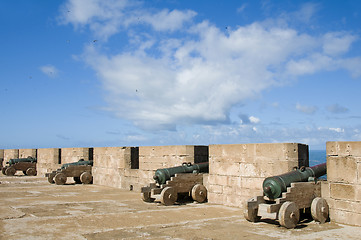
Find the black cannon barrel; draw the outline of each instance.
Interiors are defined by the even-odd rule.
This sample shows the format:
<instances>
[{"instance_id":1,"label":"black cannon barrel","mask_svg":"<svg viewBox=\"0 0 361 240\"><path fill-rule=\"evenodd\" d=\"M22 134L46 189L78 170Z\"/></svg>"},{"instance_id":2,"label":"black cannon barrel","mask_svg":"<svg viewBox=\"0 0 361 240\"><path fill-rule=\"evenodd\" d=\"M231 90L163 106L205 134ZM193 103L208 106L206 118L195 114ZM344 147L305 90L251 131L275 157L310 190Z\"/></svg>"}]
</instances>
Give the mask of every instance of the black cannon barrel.
<instances>
[{"instance_id":1,"label":"black cannon barrel","mask_svg":"<svg viewBox=\"0 0 361 240\"><path fill-rule=\"evenodd\" d=\"M326 174L326 163L321 164L311 167L302 167L293 171L280 175L266 178L263 183L263 191L265 195L271 199L275 199L280 197L283 192L287 191L287 187L290 187L292 182L307 182L311 178L318 178Z\"/></svg>"},{"instance_id":2,"label":"black cannon barrel","mask_svg":"<svg viewBox=\"0 0 361 240\"><path fill-rule=\"evenodd\" d=\"M171 168L157 169L154 176L153 177L155 181L159 184L165 184L167 180L169 180L178 173L182 173L203 172L208 172L209 165L208 161L203 163L199 163L195 164L189 163L184 163L180 166L172 167Z\"/></svg>"},{"instance_id":3,"label":"black cannon barrel","mask_svg":"<svg viewBox=\"0 0 361 240\"><path fill-rule=\"evenodd\" d=\"M18 158L10 159L8 163L10 165L11 165L21 162L37 162L37 159L29 156L30 157L24 158Z\"/></svg>"}]
</instances>

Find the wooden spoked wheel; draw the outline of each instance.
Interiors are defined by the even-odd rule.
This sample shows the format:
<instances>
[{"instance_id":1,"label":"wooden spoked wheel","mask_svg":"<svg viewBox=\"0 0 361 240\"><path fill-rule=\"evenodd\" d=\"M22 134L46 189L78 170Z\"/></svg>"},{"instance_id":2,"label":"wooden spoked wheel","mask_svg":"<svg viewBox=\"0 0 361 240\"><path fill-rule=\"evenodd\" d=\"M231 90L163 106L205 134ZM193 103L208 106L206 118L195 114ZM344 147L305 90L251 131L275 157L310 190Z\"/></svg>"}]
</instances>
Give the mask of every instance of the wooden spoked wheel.
<instances>
[{"instance_id":1,"label":"wooden spoked wheel","mask_svg":"<svg viewBox=\"0 0 361 240\"><path fill-rule=\"evenodd\" d=\"M16 169L12 167L10 167L5 170L5 174L8 176L14 176L16 172Z\"/></svg>"},{"instance_id":2,"label":"wooden spoked wheel","mask_svg":"<svg viewBox=\"0 0 361 240\"><path fill-rule=\"evenodd\" d=\"M37 172L35 168L28 168L26 171L26 175L31 176L36 176Z\"/></svg>"},{"instance_id":3,"label":"wooden spoked wheel","mask_svg":"<svg viewBox=\"0 0 361 240\"><path fill-rule=\"evenodd\" d=\"M311 204L311 214L314 220L321 223L322 224L326 222L329 216L329 207L325 199L318 197L314 199L313 200Z\"/></svg>"},{"instance_id":4,"label":"wooden spoked wheel","mask_svg":"<svg viewBox=\"0 0 361 240\"><path fill-rule=\"evenodd\" d=\"M173 187L165 187L162 191L160 197L161 203L167 206L172 205L176 202L177 198L178 198L177 193Z\"/></svg>"},{"instance_id":5,"label":"wooden spoked wheel","mask_svg":"<svg viewBox=\"0 0 361 240\"><path fill-rule=\"evenodd\" d=\"M279 219L280 225L289 229L291 228L295 228L297 224L299 221L300 215L298 206L293 202L292 202L286 201L288 202L283 203L279 211Z\"/></svg>"},{"instance_id":6,"label":"wooden spoked wheel","mask_svg":"<svg viewBox=\"0 0 361 240\"><path fill-rule=\"evenodd\" d=\"M193 199L194 200L200 203L202 203L206 201L207 197L207 190L205 186L201 184L197 184L195 185L194 185L191 191L191 195Z\"/></svg>"},{"instance_id":7,"label":"wooden spoked wheel","mask_svg":"<svg viewBox=\"0 0 361 240\"><path fill-rule=\"evenodd\" d=\"M66 175L62 173L59 173L55 175L54 180L57 186L58 185L63 185L65 184L67 179Z\"/></svg>"},{"instance_id":8,"label":"wooden spoked wheel","mask_svg":"<svg viewBox=\"0 0 361 240\"><path fill-rule=\"evenodd\" d=\"M81 183L86 184L90 184L92 182L93 178L91 173L89 172L84 172L80 175L80 179Z\"/></svg>"}]
</instances>

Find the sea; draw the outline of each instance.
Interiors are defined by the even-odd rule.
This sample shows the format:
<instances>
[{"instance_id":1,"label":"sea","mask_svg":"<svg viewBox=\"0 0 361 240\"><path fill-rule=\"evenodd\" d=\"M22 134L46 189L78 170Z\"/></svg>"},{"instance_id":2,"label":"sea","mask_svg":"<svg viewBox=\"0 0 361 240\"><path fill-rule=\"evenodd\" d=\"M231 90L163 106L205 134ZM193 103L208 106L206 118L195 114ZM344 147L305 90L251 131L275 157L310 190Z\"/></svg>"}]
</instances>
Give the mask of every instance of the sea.
<instances>
[{"instance_id":1,"label":"sea","mask_svg":"<svg viewBox=\"0 0 361 240\"><path fill-rule=\"evenodd\" d=\"M326 162L326 150L309 150L309 165L310 167L316 165L321 164ZM323 175L325 176L320 177L320 179L324 179L325 180L327 179L327 175Z\"/></svg>"}]
</instances>

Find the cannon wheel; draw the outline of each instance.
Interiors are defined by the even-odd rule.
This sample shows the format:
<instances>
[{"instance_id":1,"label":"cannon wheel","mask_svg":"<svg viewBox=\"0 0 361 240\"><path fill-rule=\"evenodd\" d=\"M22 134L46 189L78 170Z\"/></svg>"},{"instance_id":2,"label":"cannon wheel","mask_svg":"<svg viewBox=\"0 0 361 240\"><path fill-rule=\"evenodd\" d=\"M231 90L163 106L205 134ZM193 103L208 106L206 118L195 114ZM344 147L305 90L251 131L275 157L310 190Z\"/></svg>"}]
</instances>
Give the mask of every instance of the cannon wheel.
<instances>
[{"instance_id":1,"label":"cannon wheel","mask_svg":"<svg viewBox=\"0 0 361 240\"><path fill-rule=\"evenodd\" d=\"M28 168L26 171L26 175L31 176L36 176L37 172L35 168Z\"/></svg>"},{"instance_id":2,"label":"cannon wheel","mask_svg":"<svg viewBox=\"0 0 361 240\"><path fill-rule=\"evenodd\" d=\"M54 180L57 186L58 185L63 185L65 184L67 179L66 175L62 173L59 173L55 175Z\"/></svg>"},{"instance_id":3,"label":"cannon wheel","mask_svg":"<svg viewBox=\"0 0 361 240\"><path fill-rule=\"evenodd\" d=\"M93 178L91 174L92 173L87 172L83 172L80 176L80 181L84 184L90 184L92 182Z\"/></svg>"},{"instance_id":4,"label":"cannon wheel","mask_svg":"<svg viewBox=\"0 0 361 240\"><path fill-rule=\"evenodd\" d=\"M325 199L318 197L317 197L312 201L311 206L311 214L314 220L321 223L321 224L325 223L328 218L329 214L329 207Z\"/></svg>"},{"instance_id":5,"label":"cannon wheel","mask_svg":"<svg viewBox=\"0 0 361 240\"><path fill-rule=\"evenodd\" d=\"M5 167L3 167L2 170L1 170L3 175L7 175L6 174L5 172L7 168Z\"/></svg>"},{"instance_id":6,"label":"cannon wheel","mask_svg":"<svg viewBox=\"0 0 361 240\"><path fill-rule=\"evenodd\" d=\"M279 219L280 225L289 229L291 228L295 228L297 224L299 221L300 215L298 205L297 207L296 203L287 201L288 202L283 203L279 210Z\"/></svg>"},{"instance_id":7,"label":"cannon wheel","mask_svg":"<svg viewBox=\"0 0 361 240\"><path fill-rule=\"evenodd\" d=\"M176 202L178 195L177 197L177 193L173 187L165 187L161 192L160 197L161 203L167 206L172 205Z\"/></svg>"},{"instance_id":8,"label":"cannon wheel","mask_svg":"<svg viewBox=\"0 0 361 240\"><path fill-rule=\"evenodd\" d=\"M201 184L197 184L195 185L194 185L191 191L191 195L193 199L199 203L204 203L207 198L207 190L205 186Z\"/></svg>"},{"instance_id":9,"label":"cannon wheel","mask_svg":"<svg viewBox=\"0 0 361 240\"><path fill-rule=\"evenodd\" d=\"M143 192L142 195L142 200L145 202L154 202L155 198L151 198L151 192Z\"/></svg>"},{"instance_id":10,"label":"cannon wheel","mask_svg":"<svg viewBox=\"0 0 361 240\"><path fill-rule=\"evenodd\" d=\"M48 182L52 184L56 183L54 181L54 175L49 175L48 178Z\"/></svg>"},{"instance_id":11,"label":"cannon wheel","mask_svg":"<svg viewBox=\"0 0 361 240\"><path fill-rule=\"evenodd\" d=\"M8 176L14 176L16 172L16 169L14 167L10 167L5 170L5 174Z\"/></svg>"},{"instance_id":12,"label":"cannon wheel","mask_svg":"<svg viewBox=\"0 0 361 240\"><path fill-rule=\"evenodd\" d=\"M77 184L81 184L82 183L80 179L80 177L73 177L75 183Z\"/></svg>"}]
</instances>

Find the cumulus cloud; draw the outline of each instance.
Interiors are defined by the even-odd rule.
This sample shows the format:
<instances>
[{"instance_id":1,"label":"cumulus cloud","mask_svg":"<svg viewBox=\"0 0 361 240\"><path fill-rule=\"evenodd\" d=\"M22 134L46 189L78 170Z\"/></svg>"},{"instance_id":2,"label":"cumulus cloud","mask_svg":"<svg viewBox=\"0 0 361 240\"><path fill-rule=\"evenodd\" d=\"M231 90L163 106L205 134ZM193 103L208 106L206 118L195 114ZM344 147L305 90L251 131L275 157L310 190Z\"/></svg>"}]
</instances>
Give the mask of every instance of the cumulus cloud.
<instances>
[{"instance_id":1,"label":"cumulus cloud","mask_svg":"<svg viewBox=\"0 0 361 240\"><path fill-rule=\"evenodd\" d=\"M301 112L307 114L313 114L317 111L317 107L315 106L310 106L302 105L298 103L297 105L296 103L296 109Z\"/></svg>"},{"instance_id":2,"label":"cumulus cloud","mask_svg":"<svg viewBox=\"0 0 361 240\"><path fill-rule=\"evenodd\" d=\"M40 70L49 77L53 78L57 76L58 75L58 71L56 67L52 65L45 65L40 67Z\"/></svg>"},{"instance_id":3,"label":"cumulus cloud","mask_svg":"<svg viewBox=\"0 0 361 240\"><path fill-rule=\"evenodd\" d=\"M88 27L96 34L100 34L106 39L122 30L126 30L131 26L142 25L162 34L145 34L132 29L128 34L129 47L125 50L113 51L118 53L111 54L93 46L87 46L82 58L95 70L107 92L108 110L114 112L117 116L130 120L143 129L163 129L174 130L178 124L216 124L229 122L229 113L236 104L259 95L265 90L273 86L281 86L290 79L320 71L331 71L345 68L354 76L361 75L361 61L357 58L351 59L343 56L357 38L351 34L339 33L327 33L315 36L299 32L295 29L282 25L268 25L258 22L233 28L226 32L207 21L194 23L193 19L196 13L190 10L167 10L151 11L140 7L136 8L126 1L70 0L64 5L71 13L64 12L61 18L63 24L72 24L77 27ZM296 105L297 110L312 115L318 108L312 106ZM305 7L300 14L310 19L316 6L310 5ZM259 119L255 117L241 118L244 123L259 123Z\"/></svg>"},{"instance_id":4,"label":"cumulus cloud","mask_svg":"<svg viewBox=\"0 0 361 240\"><path fill-rule=\"evenodd\" d=\"M61 14L58 19L61 24L71 24L78 30L87 27L91 30L96 37L101 39L106 40L111 36L131 26L135 25L144 24L152 26L157 31L173 31L181 28L185 22L191 21L196 14L196 12L189 10L181 11L177 10L169 11L167 8L159 11L153 12L141 8L142 2L125 0L109 0L105 1L101 0L68 0L61 8Z\"/></svg>"},{"instance_id":5,"label":"cumulus cloud","mask_svg":"<svg viewBox=\"0 0 361 240\"><path fill-rule=\"evenodd\" d=\"M344 113L349 111L349 109L345 107L341 106L338 104L332 104L334 105L330 105L326 107L327 110L332 113Z\"/></svg>"}]
</instances>

